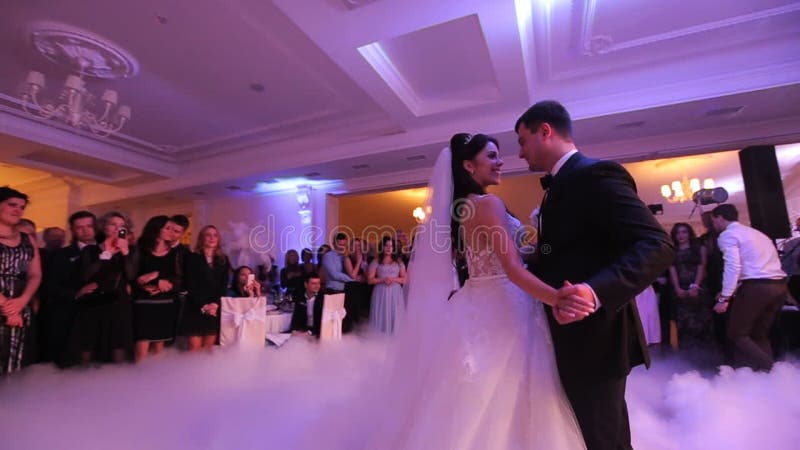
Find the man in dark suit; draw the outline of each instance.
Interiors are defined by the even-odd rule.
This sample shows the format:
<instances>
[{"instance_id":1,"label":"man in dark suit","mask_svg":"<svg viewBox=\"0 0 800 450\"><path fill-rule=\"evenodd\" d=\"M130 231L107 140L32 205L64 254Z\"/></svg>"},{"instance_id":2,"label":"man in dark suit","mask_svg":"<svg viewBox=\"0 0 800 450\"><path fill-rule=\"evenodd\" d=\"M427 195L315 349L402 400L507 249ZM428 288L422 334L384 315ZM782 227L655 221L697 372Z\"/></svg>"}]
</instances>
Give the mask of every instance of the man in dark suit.
<instances>
[{"instance_id":1,"label":"man in dark suit","mask_svg":"<svg viewBox=\"0 0 800 450\"><path fill-rule=\"evenodd\" d=\"M309 273L304 278L304 291L293 293L293 300L295 304L292 320L292 331L307 331L316 337L319 337L320 333L324 295L321 291L321 280L319 275L315 273Z\"/></svg>"},{"instance_id":2,"label":"man in dark suit","mask_svg":"<svg viewBox=\"0 0 800 450\"><path fill-rule=\"evenodd\" d=\"M58 250L52 256L48 271L45 275L44 287L47 300L42 307L41 315L44 334L43 359L47 361L53 361L62 366L68 363L67 346L76 310L76 296L83 286L82 277L80 273L81 265L80 257L82 249L87 246L95 243L95 216L87 211L80 211L71 215L69 219L70 229L72 236L72 243L68 246Z\"/></svg>"},{"instance_id":3,"label":"man in dark suit","mask_svg":"<svg viewBox=\"0 0 800 450\"><path fill-rule=\"evenodd\" d=\"M627 408L624 398L626 379L632 367L643 363L649 366L649 357L634 297L648 286L673 262L674 250L667 234L637 195L634 181L627 171L617 163L590 159L578 153L572 140L571 118L565 108L555 101L543 101L532 106L517 121L515 128L519 138L520 156L528 162L531 170L549 172L543 180L545 195L538 218L539 224L538 259L531 268L532 272L553 287L569 286L561 293L580 296L595 303L595 312L580 321L562 311L547 308L557 363L562 384L575 412L589 450L631 448Z\"/></svg>"}]
</instances>

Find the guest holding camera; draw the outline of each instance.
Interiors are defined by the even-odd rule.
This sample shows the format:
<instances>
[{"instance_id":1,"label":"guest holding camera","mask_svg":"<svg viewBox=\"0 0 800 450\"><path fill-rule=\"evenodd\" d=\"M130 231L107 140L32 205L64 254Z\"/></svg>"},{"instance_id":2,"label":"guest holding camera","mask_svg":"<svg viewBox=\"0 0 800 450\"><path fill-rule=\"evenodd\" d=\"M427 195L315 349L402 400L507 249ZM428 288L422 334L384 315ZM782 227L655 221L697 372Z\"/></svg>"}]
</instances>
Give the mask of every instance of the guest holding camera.
<instances>
[{"instance_id":1,"label":"guest holding camera","mask_svg":"<svg viewBox=\"0 0 800 450\"><path fill-rule=\"evenodd\" d=\"M177 316L176 296L182 284L184 268L183 253L170 245L173 232L166 226L169 220L168 216L155 216L147 222L138 241L135 256L136 279L134 285L134 320L135 360L139 361L146 357L151 349L155 355L163 351L165 342L174 339Z\"/></svg>"},{"instance_id":2,"label":"guest holding camera","mask_svg":"<svg viewBox=\"0 0 800 450\"><path fill-rule=\"evenodd\" d=\"M129 281L134 273L132 257L127 239L126 220L125 216L118 212L108 212L97 221L100 231L98 235L99 245L87 245L81 251L81 286L74 295L76 307L76 313L70 337L70 348L73 355L77 354L80 363L87 364L94 358L109 360L118 363L125 361L132 342L132 314Z\"/></svg>"},{"instance_id":3,"label":"guest holding camera","mask_svg":"<svg viewBox=\"0 0 800 450\"><path fill-rule=\"evenodd\" d=\"M254 272L249 266L241 266L235 270L232 283L227 296L232 297L261 297L261 288L260 283L256 281Z\"/></svg>"},{"instance_id":4,"label":"guest holding camera","mask_svg":"<svg viewBox=\"0 0 800 450\"><path fill-rule=\"evenodd\" d=\"M208 225L200 230L194 252L187 256L185 279L188 294L181 326L183 334L187 337L188 350L193 351L212 348L216 341L220 326L220 298L225 295L229 274L231 270L229 260L222 252L222 246L220 234L216 227L212 225Z\"/></svg>"}]
</instances>

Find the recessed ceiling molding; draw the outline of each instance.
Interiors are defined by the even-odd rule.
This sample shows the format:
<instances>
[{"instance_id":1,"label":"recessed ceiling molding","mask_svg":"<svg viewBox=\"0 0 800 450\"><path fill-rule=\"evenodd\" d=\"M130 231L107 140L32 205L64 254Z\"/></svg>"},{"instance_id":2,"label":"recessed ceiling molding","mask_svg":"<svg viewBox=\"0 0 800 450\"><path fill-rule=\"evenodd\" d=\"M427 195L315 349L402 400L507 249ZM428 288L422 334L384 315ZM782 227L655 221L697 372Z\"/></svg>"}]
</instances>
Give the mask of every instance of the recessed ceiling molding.
<instances>
[{"instance_id":1,"label":"recessed ceiling molding","mask_svg":"<svg viewBox=\"0 0 800 450\"><path fill-rule=\"evenodd\" d=\"M430 115L480 105L495 103L501 98L495 66L490 53L485 31L478 13L471 13L410 31L400 35L377 41L359 48L361 54L382 78L386 84L416 117ZM419 64L423 60L427 60L427 64Z\"/></svg>"},{"instance_id":2,"label":"recessed ceiling molding","mask_svg":"<svg viewBox=\"0 0 800 450\"><path fill-rule=\"evenodd\" d=\"M36 123L40 123L50 127L70 132L76 136L94 140L100 142L112 142L116 146L146 156L163 159L165 161L172 161L169 157L162 154L162 149L158 145L134 137L123 133L118 133L106 138L100 138L92 133L82 129L78 129L63 123L28 114L23 111L22 106L22 100L0 92L0 112L4 112Z\"/></svg>"},{"instance_id":3,"label":"recessed ceiling molding","mask_svg":"<svg viewBox=\"0 0 800 450\"><path fill-rule=\"evenodd\" d=\"M359 52L362 56L372 67L384 81L413 114L418 117L425 115L420 99L402 75L397 69L383 49L379 42L374 42L357 48Z\"/></svg>"},{"instance_id":4,"label":"recessed ceiling molding","mask_svg":"<svg viewBox=\"0 0 800 450\"><path fill-rule=\"evenodd\" d=\"M536 74L536 49L534 37L531 0L515 0L515 8L518 30L522 52L523 64L529 101L532 101L533 97Z\"/></svg>"},{"instance_id":5,"label":"recessed ceiling molding","mask_svg":"<svg viewBox=\"0 0 800 450\"><path fill-rule=\"evenodd\" d=\"M531 47L534 51L526 62L526 74L528 74L528 82L531 99L535 98L535 86L539 83L548 81L552 70L552 17L553 5L549 2L536 2L536 10L529 0L521 0L517 10L524 9L530 11L527 15L531 23L524 26L533 30L526 34L533 43ZM520 19L520 12L518 12L518 22ZM523 46L530 45L523 42Z\"/></svg>"},{"instance_id":6,"label":"recessed ceiling molding","mask_svg":"<svg viewBox=\"0 0 800 450\"><path fill-rule=\"evenodd\" d=\"M655 87L635 90L599 97L589 98L578 101L567 102L574 120L585 118L633 111L735 94L764 89L797 84L797 78L795 74L800 73L800 61L792 61L784 63L757 67L747 70L710 76L698 79L659 85Z\"/></svg>"},{"instance_id":7,"label":"recessed ceiling molding","mask_svg":"<svg viewBox=\"0 0 800 450\"><path fill-rule=\"evenodd\" d=\"M135 173L128 173L121 177L113 176L106 176L92 172L79 170L74 169L52 164L32 158L24 157L13 158L12 162L19 165L56 173L70 175L81 178L104 183L113 184L124 181L127 179L134 178L139 175Z\"/></svg>"},{"instance_id":8,"label":"recessed ceiling molding","mask_svg":"<svg viewBox=\"0 0 800 450\"><path fill-rule=\"evenodd\" d=\"M0 132L71 152L129 167L146 172L168 177L178 175L178 168L171 162L148 155L143 155L120 147L77 135L72 132L65 131L55 127L45 126L38 122L11 114L0 114Z\"/></svg>"},{"instance_id":9,"label":"recessed ceiling molding","mask_svg":"<svg viewBox=\"0 0 800 450\"><path fill-rule=\"evenodd\" d=\"M378 0L342 0L343 4L349 9L354 9L359 8L365 6L370 3L377 1Z\"/></svg>"},{"instance_id":10,"label":"recessed ceiling molding","mask_svg":"<svg viewBox=\"0 0 800 450\"><path fill-rule=\"evenodd\" d=\"M626 49L649 45L663 41L706 32L763 19L800 11L800 2L796 2L787 5L732 17L702 24L652 35L637 39L610 44L603 53L609 53ZM590 10L590 14L584 13L583 18L584 22L581 27L582 32L581 37L584 48L589 49L595 36L591 35L592 23L595 19L597 0L584 0L584 10Z\"/></svg>"},{"instance_id":11,"label":"recessed ceiling molding","mask_svg":"<svg viewBox=\"0 0 800 450\"><path fill-rule=\"evenodd\" d=\"M594 24L597 6L597 0L585 0L583 3L580 36L580 41L582 44L582 48L583 54L587 55L591 54L589 51L589 47L593 37L593 24Z\"/></svg>"}]
</instances>

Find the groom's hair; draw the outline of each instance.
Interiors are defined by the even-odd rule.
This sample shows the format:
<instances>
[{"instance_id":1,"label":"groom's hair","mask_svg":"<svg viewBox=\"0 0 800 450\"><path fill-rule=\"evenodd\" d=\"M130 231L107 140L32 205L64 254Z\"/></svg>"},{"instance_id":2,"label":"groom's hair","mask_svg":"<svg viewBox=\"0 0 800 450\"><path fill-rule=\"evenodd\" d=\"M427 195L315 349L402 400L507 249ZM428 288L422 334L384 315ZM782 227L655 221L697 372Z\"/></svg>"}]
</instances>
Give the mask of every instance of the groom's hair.
<instances>
[{"instance_id":1,"label":"groom's hair","mask_svg":"<svg viewBox=\"0 0 800 450\"><path fill-rule=\"evenodd\" d=\"M572 138L572 122L569 114L565 107L557 101L551 100L546 100L538 102L532 106L524 113L520 117L517 121L514 128L517 133L521 125L525 125L531 132L535 132L542 123L547 123L560 134L564 137Z\"/></svg>"},{"instance_id":2,"label":"groom's hair","mask_svg":"<svg viewBox=\"0 0 800 450\"><path fill-rule=\"evenodd\" d=\"M730 204L722 204L712 209L711 213L713 217L721 217L727 221L731 222L738 221L738 210L734 205Z\"/></svg>"}]
</instances>

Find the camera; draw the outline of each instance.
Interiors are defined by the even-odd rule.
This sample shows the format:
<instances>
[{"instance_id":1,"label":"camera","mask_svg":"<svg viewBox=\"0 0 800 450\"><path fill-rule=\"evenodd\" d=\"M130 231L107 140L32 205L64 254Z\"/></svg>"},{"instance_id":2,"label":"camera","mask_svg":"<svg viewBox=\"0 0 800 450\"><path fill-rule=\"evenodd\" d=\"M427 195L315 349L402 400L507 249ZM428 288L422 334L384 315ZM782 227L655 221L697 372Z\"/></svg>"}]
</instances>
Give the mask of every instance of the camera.
<instances>
[{"instance_id":1,"label":"camera","mask_svg":"<svg viewBox=\"0 0 800 450\"><path fill-rule=\"evenodd\" d=\"M123 239L127 237L127 229L123 228L122 228L118 230L118 238L123 238Z\"/></svg>"},{"instance_id":2,"label":"camera","mask_svg":"<svg viewBox=\"0 0 800 450\"><path fill-rule=\"evenodd\" d=\"M254 284L255 282L255 274L248 274L247 277L247 286L250 286Z\"/></svg>"}]
</instances>

